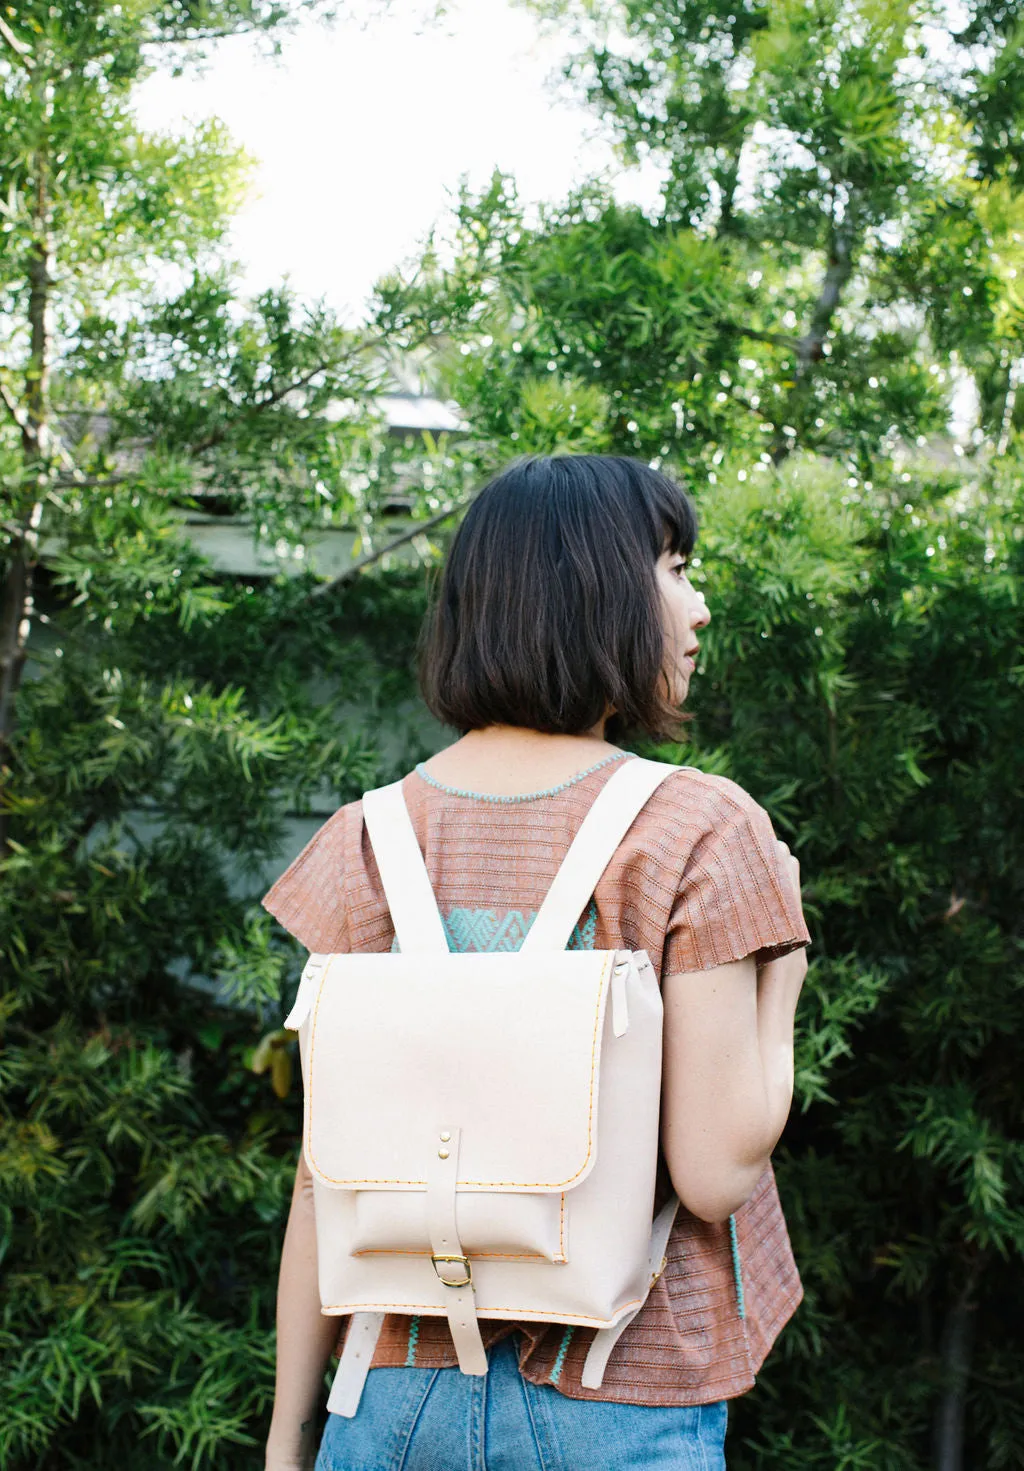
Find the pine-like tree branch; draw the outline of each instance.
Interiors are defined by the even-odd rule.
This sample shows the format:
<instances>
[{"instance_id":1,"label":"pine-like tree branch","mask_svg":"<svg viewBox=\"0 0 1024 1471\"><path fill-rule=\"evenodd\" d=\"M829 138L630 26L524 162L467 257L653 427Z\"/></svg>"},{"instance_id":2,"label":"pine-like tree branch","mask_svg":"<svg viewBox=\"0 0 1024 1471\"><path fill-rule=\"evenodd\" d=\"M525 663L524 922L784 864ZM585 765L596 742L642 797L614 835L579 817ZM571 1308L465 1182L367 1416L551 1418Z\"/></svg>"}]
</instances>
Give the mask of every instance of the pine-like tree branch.
<instances>
[{"instance_id":1,"label":"pine-like tree branch","mask_svg":"<svg viewBox=\"0 0 1024 1471\"><path fill-rule=\"evenodd\" d=\"M187 35L169 34L148 36L142 44L146 47L155 47L170 46L191 47L211 41L236 37L253 36L266 33L266 27L255 24L246 25L240 24L233 27L196 29L195 33Z\"/></svg>"},{"instance_id":2,"label":"pine-like tree branch","mask_svg":"<svg viewBox=\"0 0 1024 1471\"><path fill-rule=\"evenodd\" d=\"M57 486L82 485L87 488L109 483L116 484L117 480L87 481L76 465L73 458L51 427L49 434L49 444L55 455L63 467L65 474L57 480ZM26 410L22 408L6 383L0 377L0 399L8 409L15 423L24 435L32 431Z\"/></svg>"},{"instance_id":3,"label":"pine-like tree branch","mask_svg":"<svg viewBox=\"0 0 1024 1471\"><path fill-rule=\"evenodd\" d=\"M416 523L410 528L375 550L360 557L332 579L313 588L309 596L313 598L322 597L352 579L368 566L377 562L390 553L413 541L418 536L427 532L468 508L475 496L475 494L438 513L424 521Z\"/></svg>"},{"instance_id":4,"label":"pine-like tree branch","mask_svg":"<svg viewBox=\"0 0 1024 1471\"><path fill-rule=\"evenodd\" d=\"M27 71L32 72L34 64L31 47L17 37L0 15L0 37L14 54L18 61Z\"/></svg>"},{"instance_id":5,"label":"pine-like tree branch","mask_svg":"<svg viewBox=\"0 0 1024 1471\"><path fill-rule=\"evenodd\" d=\"M24 433L28 421L26 412L19 404L16 398L2 378L0 378L0 398L8 410L17 427Z\"/></svg>"},{"instance_id":6,"label":"pine-like tree branch","mask_svg":"<svg viewBox=\"0 0 1024 1471\"><path fill-rule=\"evenodd\" d=\"M367 342L336 357L322 360L306 373L273 391L265 397L245 407L242 412L250 418L281 402L289 393L301 390L319 373L339 368L347 361L365 351L374 344ZM192 447L191 453L195 455L201 454L223 442L230 432L231 425L220 426Z\"/></svg>"},{"instance_id":7,"label":"pine-like tree branch","mask_svg":"<svg viewBox=\"0 0 1024 1471\"><path fill-rule=\"evenodd\" d=\"M718 324L720 329L725 332L730 332L738 336L784 348L789 351L796 353L801 339L791 335L761 330L738 323L727 321L722 321Z\"/></svg>"},{"instance_id":8,"label":"pine-like tree branch","mask_svg":"<svg viewBox=\"0 0 1024 1471\"><path fill-rule=\"evenodd\" d=\"M733 389L729 395L732 400L752 414L769 423L774 423L774 416L769 414L759 406L754 404L741 393Z\"/></svg>"},{"instance_id":9,"label":"pine-like tree branch","mask_svg":"<svg viewBox=\"0 0 1024 1471\"><path fill-rule=\"evenodd\" d=\"M56 489L73 488L83 490L114 488L126 484L136 483L138 477L123 474L107 476L88 477L71 466L65 474L58 476L54 483Z\"/></svg>"}]
</instances>

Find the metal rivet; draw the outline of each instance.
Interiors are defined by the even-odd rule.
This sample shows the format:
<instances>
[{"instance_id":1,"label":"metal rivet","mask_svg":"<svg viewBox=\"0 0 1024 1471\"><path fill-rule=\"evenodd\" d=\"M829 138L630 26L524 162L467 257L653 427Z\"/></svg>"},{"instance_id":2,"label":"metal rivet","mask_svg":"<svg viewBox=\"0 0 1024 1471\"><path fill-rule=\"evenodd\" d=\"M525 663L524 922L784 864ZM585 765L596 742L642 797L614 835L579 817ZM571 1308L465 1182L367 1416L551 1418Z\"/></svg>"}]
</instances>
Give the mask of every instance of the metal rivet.
<instances>
[{"instance_id":1,"label":"metal rivet","mask_svg":"<svg viewBox=\"0 0 1024 1471\"><path fill-rule=\"evenodd\" d=\"M438 1157L443 1160L447 1159L450 1155L450 1151L446 1148L441 1148L438 1152Z\"/></svg>"},{"instance_id":2,"label":"metal rivet","mask_svg":"<svg viewBox=\"0 0 1024 1471\"><path fill-rule=\"evenodd\" d=\"M445 1131L440 1134L440 1138L442 1142L446 1143L451 1140L451 1134L449 1131Z\"/></svg>"}]
</instances>

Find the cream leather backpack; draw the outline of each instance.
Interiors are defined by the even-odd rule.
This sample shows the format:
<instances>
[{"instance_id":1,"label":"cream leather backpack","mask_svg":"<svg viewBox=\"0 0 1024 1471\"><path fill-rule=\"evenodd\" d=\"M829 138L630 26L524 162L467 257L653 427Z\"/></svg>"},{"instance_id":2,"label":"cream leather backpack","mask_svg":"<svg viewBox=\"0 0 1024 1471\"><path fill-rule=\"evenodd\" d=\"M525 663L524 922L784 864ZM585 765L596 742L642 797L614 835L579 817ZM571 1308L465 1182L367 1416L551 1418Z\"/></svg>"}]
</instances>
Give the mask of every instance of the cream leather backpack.
<instances>
[{"instance_id":1,"label":"cream leather backpack","mask_svg":"<svg viewBox=\"0 0 1024 1471\"><path fill-rule=\"evenodd\" d=\"M365 794L364 815L401 952L311 955L287 1026L299 1030L305 1088L304 1153L313 1176L320 1294L324 1314L353 1315L328 1407L341 1415L355 1414L385 1313L446 1316L463 1373L487 1373L478 1317L578 1325L599 1330L586 1360L583 1385L599 1388L612 1347L659 1275L678 1202L673 1198L652 1224L659 1125L663 1006L657 977L645 951L566 951L566 945L611 856L655 788L676 768L636 758L625 760L601 790L579 831L518 953L451 953L399 783Z\"/></svg>"}]
</instances>

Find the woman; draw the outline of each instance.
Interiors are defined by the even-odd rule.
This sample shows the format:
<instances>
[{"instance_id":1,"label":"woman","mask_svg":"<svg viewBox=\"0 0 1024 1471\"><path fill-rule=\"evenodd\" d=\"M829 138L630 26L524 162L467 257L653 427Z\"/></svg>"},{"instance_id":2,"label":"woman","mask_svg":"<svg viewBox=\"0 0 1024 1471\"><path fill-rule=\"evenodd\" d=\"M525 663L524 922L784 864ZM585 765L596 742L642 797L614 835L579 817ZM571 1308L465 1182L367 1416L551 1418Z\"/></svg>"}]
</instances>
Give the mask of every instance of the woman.
<instances>
[{"instance_id":1,"label":"woman","mask_svg":"<svg viewBox=\"0 0 1024 1471\"><path fill-rule=\"evenodd\" d=\"M388 1316L356 1417L330 1416L317 1458L315 1425L324 1370L339 1341L339 1320L320 1316L311 1179L300 1157L279 1275L277 1393L266 1459L267 1470L384 1471L591 1471L638 1467L710 1471L723 1466L727 1400L745 1391L802 1296L769 1161L792 1102L794 1012L806 969L798 868L758 805L734 783L681 767L650 799L603 875L571 941L578 947L646 949L662 980L665 1010L659 1207L674 1187L681 1201L662 1276L614 1349L599 1391L580 1384L591 1331L536 1323L483 1322L490 1367L484 1379L461 1375L445 1319ZM617 727L665 737L678 727L709 609L686 575L697 527L689 500L672 482L640 462L609 456L561 456L520 461L493 480L471 505L454 540L422 646L421 679L428 707L463 736L404 778L403 790L453 950L517 949L589 805L627 754L606 737ZM335 812L266 895L263 905L312 952L387 951L394 938L357 802Z\"/></svg>"}]
</instances>

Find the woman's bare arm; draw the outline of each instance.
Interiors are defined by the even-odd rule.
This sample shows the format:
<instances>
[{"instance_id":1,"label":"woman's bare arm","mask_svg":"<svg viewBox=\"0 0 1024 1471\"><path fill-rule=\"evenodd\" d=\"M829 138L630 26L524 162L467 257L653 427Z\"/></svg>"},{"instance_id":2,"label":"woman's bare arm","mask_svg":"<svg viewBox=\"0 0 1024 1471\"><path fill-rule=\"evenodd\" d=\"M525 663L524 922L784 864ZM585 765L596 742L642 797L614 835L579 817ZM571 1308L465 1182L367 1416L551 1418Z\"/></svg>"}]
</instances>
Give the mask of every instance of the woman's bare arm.
<instances>
[{"instance_id":1,"label":"woman's bare arm","mask_svg":"<svg viewBox=\"0 0 1024 1471\"><path fill-rule=\"evenodd\" d=\"M758 1024L759 1044L770 1112L770 1132L774 1132L776 1142L781 1135L791 1108L794 1083L794 1028L796 1008L807 971L806 951L802 948L765 965L758 970Z\"/></svg>"},{"instance_id":2,"label":"woman's bare arm","mask_svg":"<svg viewBox=\"0 0 1024 1471\"><path fill-rule=\"evenodd\" d=\"M317 1278L317 1255L311 1174L300 1154L284 1242L278 1283L276 1380L274 1409L266 1450L266 1471L312 1471L317 1453L316 1436L318 1402L326 1366L339 1334L339 1319L322 1315Z\"/></svg>"},{"instance_id":3,"label":"woman's bare arm","mask_svg":"<svg viewBox=\"0 0 1024 1471\"><path fill-rule=\"evenodd\" d=\"M683 1204L697 1216L710 1221L724 1220L743 1204L752 1193L784 1128L793 1095L793 1018L807 963L802 949L758 969L753 956L703 972L671 975L664 982L665 1023L661 1138L671 1178Z\"/></svg>"},{"instance_id":4,"label":"woman's bare arm","mask_svg":"<svg viewBox=\"0 0 1024 1471\"><path fill-rule=\"evenodd\" d=\"M794 1073L794 1015L808 965L803 948L758 967L753 956L706 971L668 976L663 983L665 1018L661 1141L673 1183L683 1204L697 1216L710 1221L724 1220L750 1197L785 1126L792 1100ZM784 844L779 844L785 870L799 895L799 865Z\"/></svg>"}]
</instances>

